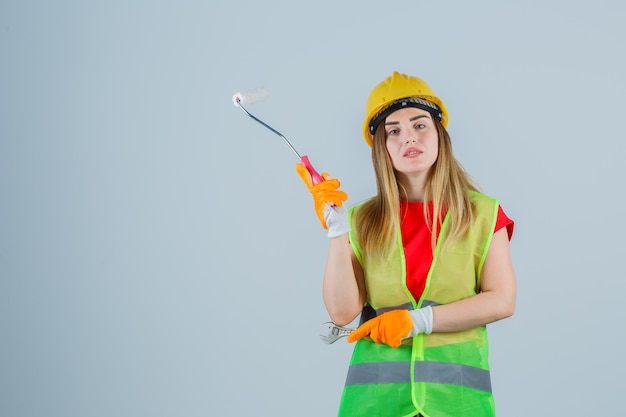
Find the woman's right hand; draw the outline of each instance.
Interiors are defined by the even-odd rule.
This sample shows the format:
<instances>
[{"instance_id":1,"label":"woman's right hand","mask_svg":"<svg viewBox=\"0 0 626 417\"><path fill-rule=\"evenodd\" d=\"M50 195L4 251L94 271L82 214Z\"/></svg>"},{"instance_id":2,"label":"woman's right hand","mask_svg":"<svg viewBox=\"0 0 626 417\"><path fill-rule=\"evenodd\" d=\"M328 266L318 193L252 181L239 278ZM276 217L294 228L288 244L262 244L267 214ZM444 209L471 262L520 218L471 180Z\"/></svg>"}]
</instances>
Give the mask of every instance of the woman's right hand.
<instances>
[{"instance_id":1,"label":"woman's right hand","mask_svg":"<svg viewBox=\"0 0 626 417\"><path fill-rule=\"evenodd\" d=\"M347 217L344 209L343 214L339 211L334 209L342 208L343 202L347 200L348 196L344 191L339 190L340 184L339 179L331 179L328 173L322 173L323 181L314 184L310 174L303 164L299 163L295 166L297 172L309 190L313 198L315 211L322 226L327 231L329 227L327 220L341 226L341 230L345 229L344 224L347 225ZM342 217L346 218L346 222L343 222ZM330 229L329 232L329 237L335 237L330 235ZM346 229L341 233L346 233Z\"/></svg>"}]
</instances>

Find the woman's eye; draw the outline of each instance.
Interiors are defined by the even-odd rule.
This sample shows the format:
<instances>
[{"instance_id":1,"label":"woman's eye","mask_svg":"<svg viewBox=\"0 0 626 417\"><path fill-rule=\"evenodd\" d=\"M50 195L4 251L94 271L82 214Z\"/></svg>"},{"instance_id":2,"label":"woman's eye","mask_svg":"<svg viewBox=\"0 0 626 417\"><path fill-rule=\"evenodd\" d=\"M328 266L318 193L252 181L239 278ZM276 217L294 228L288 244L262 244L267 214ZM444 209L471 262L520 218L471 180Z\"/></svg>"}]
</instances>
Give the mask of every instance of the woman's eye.
<instances>
[{"instance_id":1,"label":"woman's eye","mask_svg":"<svg viewBox=\"0 0 626 417\"><path fill-rule=\"evenodd\" d=\"M391 129L386 133L389 135L396 135L398 133L398 129Z\"/></svg>"},{"instance_id":2,"label":"woman's eye","mask_svg":"<svg viewBox=\"0 0 626 417\"><path fill-rule=\"evenodd\" d=\"M424 124L416 124L416 128L419 129L423 129L427 126Z\"/></svg>"}]
</instances>

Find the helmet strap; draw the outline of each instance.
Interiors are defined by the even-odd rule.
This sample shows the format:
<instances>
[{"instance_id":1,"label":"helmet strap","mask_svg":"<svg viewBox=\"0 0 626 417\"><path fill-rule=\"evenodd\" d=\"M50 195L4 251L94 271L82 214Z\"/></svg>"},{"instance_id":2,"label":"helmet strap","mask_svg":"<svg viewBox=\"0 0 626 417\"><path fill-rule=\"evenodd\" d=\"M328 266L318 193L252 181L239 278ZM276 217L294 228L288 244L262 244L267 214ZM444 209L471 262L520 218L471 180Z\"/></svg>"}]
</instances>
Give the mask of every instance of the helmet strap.
<instances>
[{"instance_id":1,"label":"helmet strap","mask_svg":"<svg viewBox=\"0 0 626 417\"><path fill-rule=\"evenodd\" d=\"M374 117L370 120L369 127L370 132L373 136L381 121L382 122L392 113L400 109L412 107L421 109L429 112L434 117L436 117L440 122L442 118L442 111L436 104L418 97L407 97L395 101L383 109Z\"/></svg>"}]
</instances>

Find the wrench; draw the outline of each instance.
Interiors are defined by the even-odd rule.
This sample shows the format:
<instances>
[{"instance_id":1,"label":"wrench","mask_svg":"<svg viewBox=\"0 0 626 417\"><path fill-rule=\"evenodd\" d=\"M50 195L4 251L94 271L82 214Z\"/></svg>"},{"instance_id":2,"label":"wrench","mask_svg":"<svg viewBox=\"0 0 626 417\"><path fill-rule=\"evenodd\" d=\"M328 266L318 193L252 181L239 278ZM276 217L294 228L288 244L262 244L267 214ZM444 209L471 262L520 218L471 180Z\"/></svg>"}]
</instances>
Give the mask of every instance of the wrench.
<instances>
[{"instance_id":1,"label":"wrench","mask_svg":"<svg viewBox=\"0 0 626 417\"><path fill-rule=\"evenodd\" d=\"M333 343L342 337L346 336L353 332L356 329L346 327L338 326L332 322L327 322L322 325L329 330L327 334L320 334L320 338L324 343L331 344Z\"/></svg>"}]
</instances>

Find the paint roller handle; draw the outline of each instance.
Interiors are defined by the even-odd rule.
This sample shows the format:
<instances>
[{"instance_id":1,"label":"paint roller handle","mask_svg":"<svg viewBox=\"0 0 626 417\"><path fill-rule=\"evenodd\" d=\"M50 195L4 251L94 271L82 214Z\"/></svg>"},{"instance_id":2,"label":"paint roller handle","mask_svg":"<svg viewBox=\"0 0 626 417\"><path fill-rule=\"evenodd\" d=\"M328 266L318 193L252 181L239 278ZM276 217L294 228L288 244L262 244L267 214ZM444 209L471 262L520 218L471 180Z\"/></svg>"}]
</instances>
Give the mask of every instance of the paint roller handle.
<instances>
[{"instance_id":1,"label":"paint roller handle","mask_svg":"<svg viewBox=\"0 0 626 417\"><path fill-rule=\"evenodd\" d=\"M315 169L310 162L308 156L307 157L306 155L301 157L301 161L311 176L313 186L314 185L324 181L324 179Z\"/></svg>"}]
</instances>

